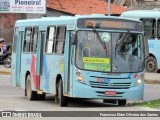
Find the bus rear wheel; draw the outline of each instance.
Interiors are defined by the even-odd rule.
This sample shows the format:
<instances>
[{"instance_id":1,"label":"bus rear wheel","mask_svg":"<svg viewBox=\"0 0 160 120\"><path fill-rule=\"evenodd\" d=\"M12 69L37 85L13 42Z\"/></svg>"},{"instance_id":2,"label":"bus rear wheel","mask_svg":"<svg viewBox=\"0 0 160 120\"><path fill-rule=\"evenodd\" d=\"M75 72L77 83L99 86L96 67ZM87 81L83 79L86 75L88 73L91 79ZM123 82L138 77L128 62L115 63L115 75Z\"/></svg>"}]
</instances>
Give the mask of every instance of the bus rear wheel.
<instances>
[{"instance_id":1,"label":"bus rear wheel","mask_svg":"<svg viewBox=\"0 0 160 120\"><path fill-rule=\"evenodd\" d=\"M28 100L32 101L30 100L36 100L37 98L37 92L36 91L32 91L31 84L31 75L27 75L26 86L26 92Z\"/></svg>"},{"instance_id":2,"label":"bus rear wheel","mask_svg":"<svg viewBox=\"0 0 160 120\"><path fill-rule=\"evenodd\" d=\"M66 96L63 96L63 84L61 78L59 82L58 83L57 88L58 92L57 90L58 94L58 99L60 107L64 107L68 105L68 100Z\"/></svg>"},{"instance_id":3,"label":"bus rear wheel","mask_svg":"<svg viewBox=\"0 0 160 120\"><path fill-rule=\"evenodd\" d=\"M38 95L38 100L45 100L46 94L44 92L43 94L38 94L37 97Z\"/></svg>"},{"instance_id":4,"label":"bus rear wheel","mask_svg":"<svg viewBox=\"0 0 160 120\"><path fill-rule=\"evenodd\" d=\"M118 106L125 106L127 102L127 100L118 100Z\"/></svg>"},{"instance_id":5,"label":"bus rear wheel","mask_svg":"<svg viewBox=\"0 0 160 120\"><path fill-rule=\"evenodd\" d=\"M147 58L146 61L146 72L149 72L154 73L158 72L158 68L156 59L153 57L151 56Z\"/></svg>"}]
</instances>

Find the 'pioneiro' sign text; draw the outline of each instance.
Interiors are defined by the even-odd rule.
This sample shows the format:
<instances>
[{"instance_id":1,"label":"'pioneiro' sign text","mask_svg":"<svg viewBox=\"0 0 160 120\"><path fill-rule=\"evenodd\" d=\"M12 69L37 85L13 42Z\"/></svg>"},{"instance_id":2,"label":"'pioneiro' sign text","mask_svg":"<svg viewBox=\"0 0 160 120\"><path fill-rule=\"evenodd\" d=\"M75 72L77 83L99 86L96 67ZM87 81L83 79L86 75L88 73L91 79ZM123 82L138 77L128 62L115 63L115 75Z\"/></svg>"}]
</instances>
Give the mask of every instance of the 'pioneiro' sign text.
<instances>
[{"instance_id":1,"label":"'pioneiro' sign text","mask_svg":"<svg viewBox=\"0 0 160 120\"><path fill-rule=\"evenodd\" d=\"M45 14L46 12L46 0L0 0L0 12L5 13L9 12L10 13L36 13Z\"/></svg>"},{"instance_id":2,"label":"'pioneiro' sign text","mask_svg":"<svg viewBox=\"0 0 160 120\"><path fill-rule=\"evenodd\" d=\"M15 5L41 5L41 0L15 0Z\"/></svg>"}]
</instances>

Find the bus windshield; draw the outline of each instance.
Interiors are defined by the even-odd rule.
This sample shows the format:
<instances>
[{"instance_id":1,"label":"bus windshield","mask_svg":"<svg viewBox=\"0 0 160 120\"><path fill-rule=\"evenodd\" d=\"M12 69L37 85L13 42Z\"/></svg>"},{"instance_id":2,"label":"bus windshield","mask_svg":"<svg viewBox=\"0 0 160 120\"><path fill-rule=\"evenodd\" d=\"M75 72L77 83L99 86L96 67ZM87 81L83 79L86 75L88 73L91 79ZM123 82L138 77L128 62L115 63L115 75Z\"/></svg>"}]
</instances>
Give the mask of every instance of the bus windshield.
<instances>
[{"instance_id":1,"label":"bus windshield","mask_svg":"<svg viewBox=\"0 0 160 120\"><path fill-rule=\"evenodd\" d=\"M104 72L138 72L143 70L144 68L144 62L143 35L138 33L130 33L128 32L124 33L98 31L78 31L77 39L76 56L76 66L80 69L97 71Z\"/></svg>"}]
</instances>

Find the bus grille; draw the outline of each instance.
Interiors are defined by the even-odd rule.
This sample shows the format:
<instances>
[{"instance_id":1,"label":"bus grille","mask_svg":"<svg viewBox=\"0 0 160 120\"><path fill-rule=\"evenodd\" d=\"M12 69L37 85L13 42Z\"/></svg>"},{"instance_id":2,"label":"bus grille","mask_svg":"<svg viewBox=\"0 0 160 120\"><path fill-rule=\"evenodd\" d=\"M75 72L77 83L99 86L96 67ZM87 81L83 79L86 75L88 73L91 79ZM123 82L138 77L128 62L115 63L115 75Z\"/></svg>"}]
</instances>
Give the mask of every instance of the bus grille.
<instances>
[{"instance_id":1,"label":"bus grille","mask_svg":"<svg viewBox=\"0 0 160 120\"><path fill-rule=\"evenodd\" d=\"M131 85L131 83L112 83L106 84L108 83L103 83L99 82L89 81L90 82L90 86L94 88L98 88L111 89L129 89Z\"/></svg>"}]
</instances>

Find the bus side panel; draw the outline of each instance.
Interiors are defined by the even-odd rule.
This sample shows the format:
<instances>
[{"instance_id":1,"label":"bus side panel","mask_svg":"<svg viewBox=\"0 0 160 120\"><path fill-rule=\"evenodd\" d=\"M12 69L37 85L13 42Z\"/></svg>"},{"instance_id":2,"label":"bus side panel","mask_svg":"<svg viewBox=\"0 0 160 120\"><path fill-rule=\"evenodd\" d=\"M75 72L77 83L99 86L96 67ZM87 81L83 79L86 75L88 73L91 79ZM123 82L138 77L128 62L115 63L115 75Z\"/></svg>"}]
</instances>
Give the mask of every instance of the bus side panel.
<instances>
[{"instance_id":1,"label":"bus side panel","mask_svg":"<svg viewBox=\"0 0 160 120\"><path fill-rule=\"evenodd\" d=\"M19 34L18 36L19 32L19 30L16 26L16 28L14 28L14 35L13 39L12 52L12 56L11 69L11 82L12 86L16 87L16 56L18 48L18 43L17 42L18 38Z\"/></svg>"},{"instance_id":2,"label":"bus side panel","mask_svg":"<svg viewBox=\"0 0 160 120\"><path fill-rule=\"evenodd\" d=\"M58 74L60 74L62 78L63 81L63 68L64 70L63 63L63 56L57 55L53 55L53 54L51 55L44 55L43 58L43 77L40 78L44 78L39 82L41 83L40 87L44 92L49 93L55 94L56 90L55 83L56 85L56 78Z\"/></svg>"},{"instance_id":3,"label":"bus side panel","mask_svg":"<svg viewBox=\"0 0 160 120\"><path fill-rule=\"evenodd\" d=\"M158 67L159 70L160 68L160 50L159 52L160 44L160 40L148 40L149 48L149 53L154 55L157 61Z\"/></svg>"},{"instance_id":4,"label":"bus side panel","mask_svg":"<svg viewBox=\"0 0 160 120\"><path fill-rule=\"evenodd\" d=\"M12 52L12 66L11 64L12 68L11 72L12 71L11 75L12 73L12 79L11 77L12 83L12 84L14 87L19 86L20 86L20 64L19 64L21 61L21 48L23 36L23 32L19 30L17 33L16 40L17 38L15 45L14 43L14 47L16 47L16 51L14 52Z\"/></svg>"},{"instance_id":5,"label":"bus side panel","mask_svg":"<svg viewBox=\"0 0 160 120\"><path fill-rule=\"evenodd\" d=\"M20 56L24 59L21 60L21 86L24 90L25 88L25 84L26 74L28 70L30 73L30 70L31 58L29 54L24 54L24 53Z\"/></svg>"},{"instance_id":6,"label":"bus side panel","mask_svg":"<svg viewBox=\"0 0 160 120\"><path fill-rule=\"evenodd\" d=\"M42 59L43 65L42 63L43 71L42 69L43 73L42 71L42 77L40 78L44 78L40 80L40 89L47 93L54 93L53 86L54 82L53 84L52 78L54 81L53 76L54 74L53 69L51 72L50 69L53 68L54 65L52 63L52 58L51 60L52 56L50 55L43 55L43 61ZM50 86L51 84L51 88Z\"/></svg>"},{"instance_id":7,"label":"bus side panel","mask_svg":"<svg viewBox=\"0 0 160 120\"><path fill-rule=\"evenodd\" d=\"M36 69L36 66L35 68L36 62L36 58L34 54L24 54L26 53L22 54L21 56L23 59L21 61L21 86L24 90L25 89L25 85L26 75L27 71L31 76L31 80L32 88L33 91L37 90L36 87L37 87L36 84L37 86L36 79L36 71L35 73Z\"/></svg>"},{"instance_id":8,"label":"bus side panel","mask_svg":"<svg viewBox=\"0 0 160 120\"><path fill-rule=\"evenodd\" d=\"M16 62L14 62L12 61L16 59L16 55L12 53L12 58L11 71L11 83L13 87L16 87L16 71L15 73L16 69Z\"/></svg>"}]
</instances>

